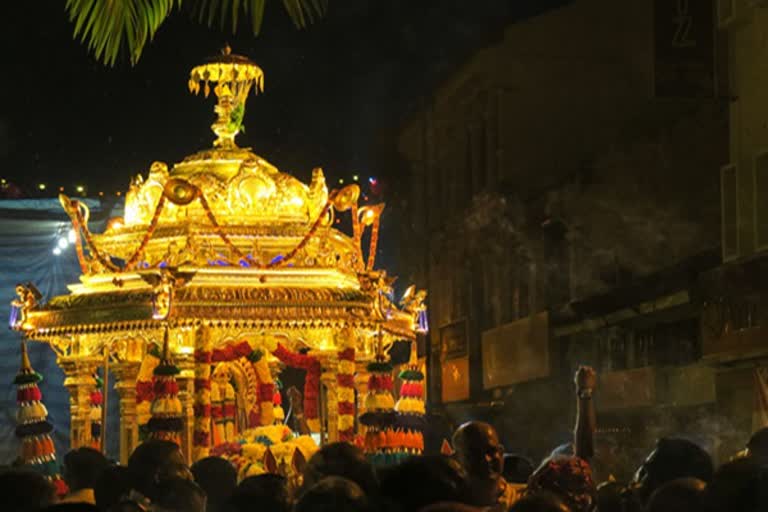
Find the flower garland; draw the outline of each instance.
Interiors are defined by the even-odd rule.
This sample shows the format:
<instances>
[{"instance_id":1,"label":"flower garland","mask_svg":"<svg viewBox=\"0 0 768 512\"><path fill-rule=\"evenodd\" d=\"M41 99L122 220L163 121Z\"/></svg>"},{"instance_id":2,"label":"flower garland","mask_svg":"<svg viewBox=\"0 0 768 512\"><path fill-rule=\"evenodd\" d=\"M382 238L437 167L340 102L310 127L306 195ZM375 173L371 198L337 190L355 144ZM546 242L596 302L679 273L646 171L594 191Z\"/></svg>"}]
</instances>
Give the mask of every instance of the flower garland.
<instances>
[{"instance_id":1,"label":"flower garland","mask_svg":"<svg viewBox=\"0 0 768 512\"><path fill-rule=\"evenodd\" d=\"M137 421L139 429L139 440L142 441L147 437L147 425L151 417L151 404L154 399L153 372L160 362L160 356L158 348L155 344L151 344L148 348L146 356L142 361L136 381L136 399Z\"/></svg>"},{"instance_id":2,"label":"flower garland","mask_svg":"<svg viewBox=\"0 0 768 512\"><path fill-rule=\"evenodd\" d=\"M169 440L181 445L181 434L183 430L183 410L181 402L178 397L179 389L176 377L180 372L179 368L173 363L169 349L168 329L165 329L162 356L160 362L153 372L153 389L154 397L151 407L151 417L147 425L150 439L156 439Z\"/></svg>"},{"instance_id":3,"label":"flower garland","mask_svg":"<svg viewBox=\"0 0 768 512\"><path fill-rule=\"evenodd\" d=\"M275 421L273 400L274 400L275 387L267 361L265 357L260 357L252 363L258 377L259 385L257 396L260 412L260 424L263 426L272 425Z\"/></svg>"},{"instance_id":4,"label":"flower garland","mask_svg":"<svg viewBox=\"0 0 768 512\"><path fill-rule=\"evenodd\" d=\"M91 440L90 444L93 449L101 450L102 414L103 395L102 391L103 385L103 381L96 372L94 374L95 386L94 390L90 395L90 424Z\"/></svg>"},{"instance_id":5,"label":"flower garland","mask_svg":"<svg viewBox=\"0 0 768 512\"><path fill-rule=\"evenodd\" d=\"M230 442L235 437L234 420L236 413L234 388L228 383L223 386L212 383L211 377L213 363L229 362L244 358L248 360L256 374L259 384L255 392L257 399L253 407L248 413L248 427L253 428L262 425L271 425L274 421L273 409L274 391L274 384L268 364L261 349L253 349L248 341L242 341L219 348L213 349L210 342L199 339L195 351L195 430L193 438L194 452L193 460L198 460L207 456L210 452L211 446L216 447ZM213 420L214 430L210 429Z\"/></svg>"},{"instance_id":6,"label":"flower garland","mask_svg":"<svg viewBox=\"0 0 768 512\"><path fill-rule=\"evenodd\" d=\"M321 372L321 366L319 361L314 357L302 354L298 354L290 351L279 343L273 354L282 362L288 366L306 370L304 389L304 414L310 429L315 432L319 431L319 413L318 409L319 391L319 387Z\"/></svg>"},{"instance_id":7,"label":"flower garland","mask_svg":"<svg viewBox=\"0 0 768 512\"><path fill-rule=\"evenodd\" d=\"M355 351L354 347L348 347L339 352L338 356L339 362L337 374L338 420L338 433L339 441L350 442L354 441L355 429L354 379L355 367Z\"/></svg>"},{"instance_id":8,"label":"flower garland","mask_svg":"<svg viewBox=\"0 0 768 512\"><path fill-rule=\"evenodd\" d=\"M17 413L17 426L15 431L16 437L21 440L21 449L20 458L22 463L31 469L42 474L52 481L56 488L57 495L62 496L66 494L68 490L60 475L53 441L50 435L54 428L48 420L48 412L42 401L42 394L38 385L44 378L32 369L27 352L26 344L22 341L21 348L21 364L19 372L14 379L14 383L17 387L17 400L19 407Z\"/></svg>"},{"instance_id":9,"label":"flower garland","mask_svg":"<svg viewBox=\"0 0 768 512\"><path fill-rule=\"evenodd\" d=\"M194 400L194 411L195 423L193 437L193 460L199 460L208 456L211 443L211 416L212 412L211 397L211 380L212 344L208 335L197 336L194 357L195 361Z\"/></svg>"}]
</instances>

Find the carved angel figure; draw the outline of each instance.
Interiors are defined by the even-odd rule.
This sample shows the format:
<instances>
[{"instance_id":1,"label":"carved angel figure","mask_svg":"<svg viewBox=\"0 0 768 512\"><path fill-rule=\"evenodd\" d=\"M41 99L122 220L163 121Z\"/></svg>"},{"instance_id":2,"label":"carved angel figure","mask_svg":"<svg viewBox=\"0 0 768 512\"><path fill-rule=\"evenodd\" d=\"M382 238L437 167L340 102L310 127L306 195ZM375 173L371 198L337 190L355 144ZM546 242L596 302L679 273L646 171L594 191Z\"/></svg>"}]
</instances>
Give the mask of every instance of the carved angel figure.
<instances>
[{"instance_id":1,"label":"carved angel figure","mask_svg":"<svg viewBox=\"0 0 768 512\"><path fill-rule=\"evenodd\" d=\"M15 290L19 298L11 301L11 305L15 308L18 314L12 322L12 329L23 329L27 321L29 312L37 307L38 302L43 296L33 284L29 282L25 284L20 283L16 285Z\"/></svg>"}]
</instances>

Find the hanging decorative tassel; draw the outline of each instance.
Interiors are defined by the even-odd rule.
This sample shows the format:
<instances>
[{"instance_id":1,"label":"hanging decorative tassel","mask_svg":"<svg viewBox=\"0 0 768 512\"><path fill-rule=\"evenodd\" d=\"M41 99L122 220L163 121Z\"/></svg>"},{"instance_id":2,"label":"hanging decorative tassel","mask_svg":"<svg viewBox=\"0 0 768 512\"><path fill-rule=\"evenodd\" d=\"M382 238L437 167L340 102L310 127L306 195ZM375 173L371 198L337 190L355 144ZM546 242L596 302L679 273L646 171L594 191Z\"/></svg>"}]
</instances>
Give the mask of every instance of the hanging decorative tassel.
<instances>
[{"instance_id":1,"label":"hanging decorative tassel","mask_svg":"<svg viewBox=\"0 0 768 512\"><path fill-rule=\"evenodd\" d=\"M51 480L56 488L57 495L62 496L68 492L67 487L60 475L53 442L50 436L53 428L47 418L48 414L47 410L41 401L42 395L38 386L44 378L32 369L25 342L21 343L21 364L20 369L14 380L14 384L18 387L17 391L18 405L16 435L21 441L20 456L22 464L37 472L41 473Z\"/></svg>"},{"instance_id":2,"label":"hanging decorative tassel","mask_svg":"<svg viewBox=\"0 0 768 512\"><path fill-rule=\"evenodd\" d=\"M163 350L159 365L154 370L153 388L154 396L151 407L151 417L147 425L149 438L169 440L181 445L181 433L183 429L182 405L178 397L178 385L175 378L180 372L179 368L173 363L170 353L168 328L166 327L164 334Z\"/></svg>"},{"instance_id":3,"label":"hanging decorative tassel","mask_svg":"<svg viewBox=\"0 0 768 512\"><path fill-rule=\"evenodd\" d=\"M360 418L360 422L367 427L364 450L369 460L376 465L391 465L398 461L393 449L398 443L396 438L395 423L397 415L394 409L395 402L391 392L393 384L391 374L393 368L382 350L380 337L375 360L368 365L367 369L370 373L368 392L365 402L365 412Z\"/></svg>"},{"instance_id":4,"label":"hanging decorative tassel","mask_svg":"<svg viewBox=\"0 0 768 512\"><path fill-rule=\"evenodd\" d=\"M392 449L402 458L423 453L424 447L423 429L427 426L424 418L425 412L425 405L423 399L423 385L424 375L421 371L418 363L417 348L416 343L412 341L409 362L405 370L400 373L399 377L403 382L400 389L399 399L394 408L398 412L397 424L402 435L397 439L398 445Z\"/></svg>"}]
</instances>

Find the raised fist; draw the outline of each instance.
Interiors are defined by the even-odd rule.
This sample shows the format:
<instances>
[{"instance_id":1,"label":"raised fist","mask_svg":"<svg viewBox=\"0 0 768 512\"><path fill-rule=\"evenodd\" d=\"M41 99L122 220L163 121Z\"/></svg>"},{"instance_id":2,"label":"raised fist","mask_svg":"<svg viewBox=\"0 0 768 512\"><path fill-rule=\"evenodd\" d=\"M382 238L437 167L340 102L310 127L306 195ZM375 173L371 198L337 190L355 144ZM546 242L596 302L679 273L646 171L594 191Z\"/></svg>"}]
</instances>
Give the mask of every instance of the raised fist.
<instances>
[{"instance_id":1,"label":"raised fist","mask_svg":"<svg viewBox=\"0 0 768 512\"><path fill-rule=\"evenodd\" d=\"M588 391L594 390L597 382L596 373L593 368L586 366L580 366L575 375L574 381L576 386L577 392Z\"/></svg>"}]
</instances>

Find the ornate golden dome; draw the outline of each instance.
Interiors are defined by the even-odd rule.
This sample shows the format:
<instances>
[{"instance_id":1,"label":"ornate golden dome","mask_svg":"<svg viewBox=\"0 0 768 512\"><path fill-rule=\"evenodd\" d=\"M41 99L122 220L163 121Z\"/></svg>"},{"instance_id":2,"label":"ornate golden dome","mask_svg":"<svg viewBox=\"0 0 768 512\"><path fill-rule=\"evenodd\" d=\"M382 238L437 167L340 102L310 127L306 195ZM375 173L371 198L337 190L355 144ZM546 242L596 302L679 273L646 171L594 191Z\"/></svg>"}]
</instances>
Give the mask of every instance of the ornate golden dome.
<instances>
[{"instance_id":1,"label":"ornate golden dome","mask_svg":"<svg viewBox=\"0 0 768 512\"><path fill-rule=\"evenodd\" d=\"M246 57L231 54L231 50L227 46L221 55L192 70L189 84L190 92L197 93L203 90L207 97L212 88L218 99L215 109L218 116L212 127L217 136L212 149L201 151L184 159L169 171L167 165L161 162L153 163L145 180L140 174L132 182L126 197L123 227L145 226L151 223L157 204L170 179L179 178L195 186L214 212L219 223L226 225L241 225L265 222L311 223L317 218L327 201L328 195L322 170L316 169L309 187L289 175L279 172L277 168L248 149L240 149L233 140L241 129L247 96L252 88L256 93L263 89L263 71ZM165 224L203 220L207 215L200 203L191 202L183 207L176 202L160 213L159 224Z\"/></svg>"},{"instance_id":2,"label":"ornate golden dome","mask_svg":"<svg viewBox=\"0 0 768 512\"><path fill-rule=\"evenodd\" d=\"M221 55L192 70L189 87L192 93L213 91L217 98L215 109L217 118L211 127L217 136L212 148L191 155L171 167L162 162L153 162L146 177L139 175L132 180L125 197L124 217L111 222L103 234L92 236L96 244L111 256L128 260L136 253L136 241L147 232L141 259L129 263L128 267L154 267L163 263L170 265L185 264L208 265L212 262L239 263L262 265L295 250L311 229L323 228L329 235L306 241L295 264L303 266L345 268L347 272L359 267L359 253L353 240L332 228L333 211L329 206L329 193L322 170L315 168L309 186L285 173L248 149L238 147L233 140L241 128L246 98L252 88L257 93L263 88L263 71L246 57L233 55L227 47ZM356 202L359 190L351 192Z\"/></svg>"}]
</instances>

